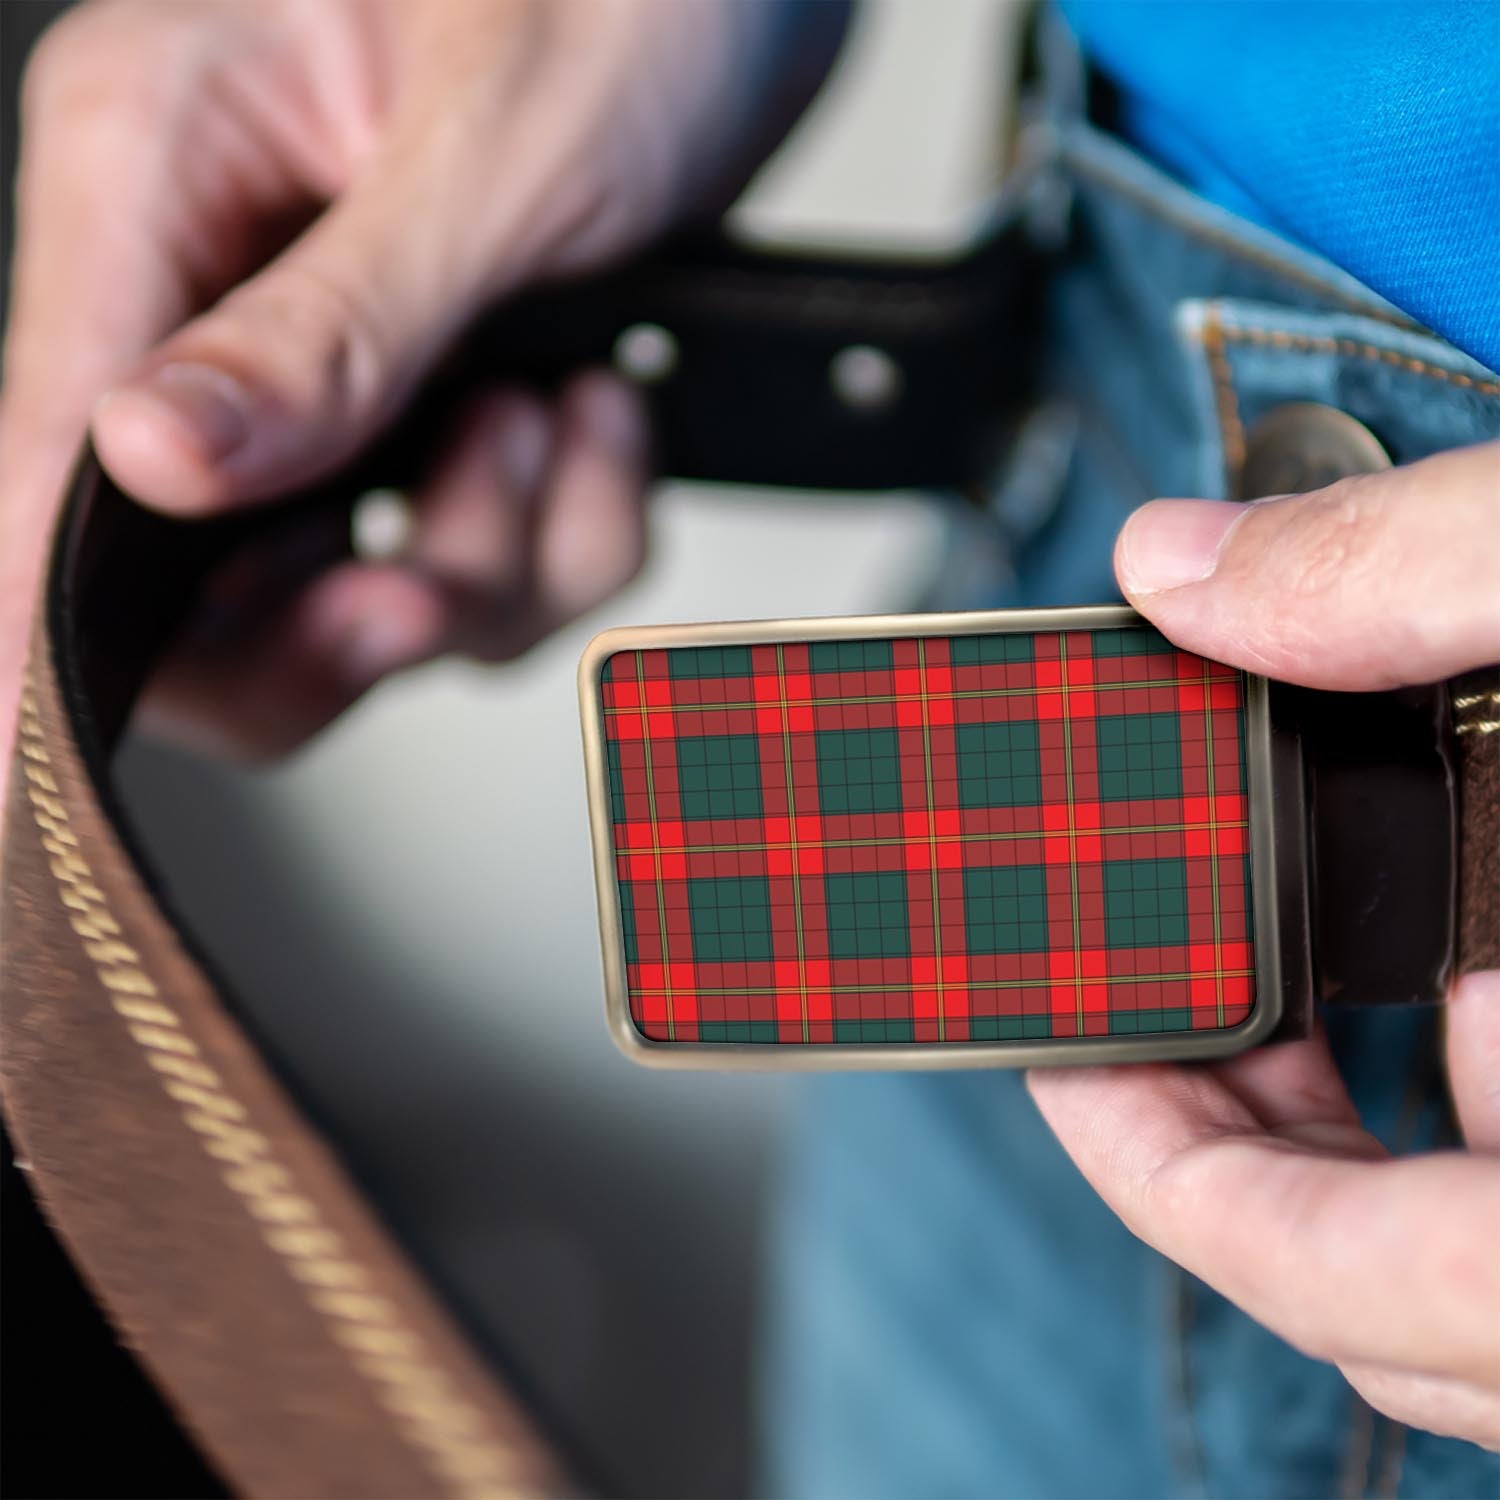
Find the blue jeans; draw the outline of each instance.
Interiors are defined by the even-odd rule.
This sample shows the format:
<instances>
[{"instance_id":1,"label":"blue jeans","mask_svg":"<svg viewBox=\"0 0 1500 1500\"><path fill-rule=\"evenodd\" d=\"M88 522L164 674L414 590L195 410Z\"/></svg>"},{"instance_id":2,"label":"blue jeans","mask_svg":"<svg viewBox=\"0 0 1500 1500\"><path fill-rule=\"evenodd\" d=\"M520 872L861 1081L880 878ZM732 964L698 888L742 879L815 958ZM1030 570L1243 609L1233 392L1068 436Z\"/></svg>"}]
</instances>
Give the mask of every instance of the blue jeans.
<instances>
[{"instance_id":1,"label":"blue jeans","mask_svg":"<svg viewBox=\"0 0 1500 1500\"><path fill-rule=\"evenodd\" d=\"M1500 1459L1471 1445L1399 1426L1367 1408L1334 1367L1304 1357L1132 1237L1093 1194L1049 1135L1014 1074L837 1076L805 1081L798 1096L770 1265L761 1388L768 1493L776 1497L1155 1497L1500 1496ZM942 603L1041 605L1114 599L1110 546L1127 512L1152 495L1223 495L1227 460L1258 415L1290 401L1336 405L1370 426L1398 463L1500 434L1500 398L1474 388L1493 377L1443 343L1419 332L1338 270L1185 192L1113 139L1076 120L1062 123L1060 163L1081 246L1049 291L1045 421L998 492L986 539L1004 581L954 566ZM1396 1150L1422 1150L1451 1141L1430 1011L1329 1017L1339 1062L1370 1126ZM954 557L977 555L970 535Z\"/></svg>"}]
</instances>

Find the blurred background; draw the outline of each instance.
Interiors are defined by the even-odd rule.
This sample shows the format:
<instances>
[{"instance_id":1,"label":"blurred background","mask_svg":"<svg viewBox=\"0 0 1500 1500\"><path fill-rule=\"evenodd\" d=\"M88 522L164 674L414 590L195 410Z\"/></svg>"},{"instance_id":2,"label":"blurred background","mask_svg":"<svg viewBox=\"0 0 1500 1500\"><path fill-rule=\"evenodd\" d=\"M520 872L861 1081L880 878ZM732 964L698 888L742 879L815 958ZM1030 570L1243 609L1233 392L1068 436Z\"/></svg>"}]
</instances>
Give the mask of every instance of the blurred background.
<instances>
[{"instance_id":1,"label":"blurred background","mask_svg":"<svg viewBox=\"0 0 1500 1500\"><path fill-rule=\"evenodd\" d=\"M942 511L919 495L840 498L665 485L652 503L653 552L643 576L604 610L502 671L444 663L392 681L293 762L271 770L234 770L140 743L130 745L120 772L125 800L177 903L297 1075L308 1079L337 1136L470 1324L530 1382L616 1489L640 1495L740 1495L749 1485L749 1404L758 1250L796 1080L640 1072L615 1053L605 1028L573 669L587 637L610 624L897 609L915 600L941 559ZM1006 0L865 0L832 84L735 213L744 233L775 240L942 252L956 243L991 180L1016 13ZM0 30L7 110L26 46L60 7L46 0L3 0ZM12 178L14 115L4 121L4 182Z\"/></svg>"}]
</instances>

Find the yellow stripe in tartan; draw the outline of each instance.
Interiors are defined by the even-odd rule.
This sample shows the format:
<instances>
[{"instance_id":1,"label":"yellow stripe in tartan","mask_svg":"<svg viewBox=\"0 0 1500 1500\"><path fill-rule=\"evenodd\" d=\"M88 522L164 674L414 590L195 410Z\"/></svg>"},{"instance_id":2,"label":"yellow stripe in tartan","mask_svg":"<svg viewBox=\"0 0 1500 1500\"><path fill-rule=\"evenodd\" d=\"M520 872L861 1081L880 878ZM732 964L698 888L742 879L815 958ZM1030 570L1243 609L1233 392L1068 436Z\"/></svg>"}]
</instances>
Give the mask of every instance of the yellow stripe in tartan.
<instances>
[{"instance_id":1,"label":"yellow stripe in tartan","mask_svg":"<svg viewBox=\"0 0 1500 1500\"><path fill-rule=\"evenodd\" d=\"M652 842L652 850L661 950L664 967L672 961L666 921L665 888L662 867L662 849L659 843L653 761L644 683L644 655L636 652L636 669L640 700L639 710L642 728L643 754ZM676 1040L675 1016L669 976L665 988L668 1040ZM663 970L670 976L669 967Z\"/></svg>"},{"instance_id":2,"label":"yellow stripe in tartan","mask_svg":"<svg viewBox=\"0 0 1500 1500\"><path fill-rule=\"evenodd\" d=\"M1084 995L1081 959L1082 955L1074 778L1074 763L1068 675L1067 639L1064 633L1058 637L1059 658L1063 706L1062 723L1066 785L1067 832L1069 844L1069 873L1072 939L1072 962L1075 990L1075 1027L1080 1036L1084 1030Z\"/></svg>"},{"instance_id":3,"label":"yellow stripe in tartan","mask_svg":"<svg viewBox=\"0 0 1500 1500\"><path fill-rule=\"evenodd\" d=\"M927 689L927 672L924 640L917 639L917 654L920 692L926 805L929 833L931 898L933 911L937 1022L938 1041L946 1040L946 1020L944 1004L942 934L939 906L939 883L934 789L933 782L930 717L929 708L930 696Z\"/></svg>"},{"instance_id":4,"label":"yellow stripe in tartan","mask_svg":"<svg viewBox=\"0 0 1500 1500\"><path fill-rule=\"evenodd\" d=\"M900 834L859 839L837 839L754 842L730 842L706 844L661 844L660 852L674 854L703 854L725 852L744 852L785 851L792 848L822 850L906 846L910 840ZM1088 832L1102 836L1112 836L1166 832L1206 831L1211 829L1249 828L1247 819L1108 826ZM1047 836L1046 831L1039 829L1034 831L961 834L934 834L933 844L1012 842L1041 839ZM617 851L622 854L643 852L627 848Z\"/></svg>"},{"instance_id":5,"label":"yellow stripe in tartan","mask_svg":"<svg viewBox=\"0 0 1500 1500\"><path fill-rule=\"evenodd\" d=\"M1210 883L1212 895L1214 967L1217 1024L1223 1027L1225 1020L1225 1003L1222 966L1222 930L1219 879L1218 828L1215 819L1215 751L1214 716L1211 703L1211 679L1208 662L1205 661L1202 675L1203 709L1204 714L1209 822Z\"/></svg>"},{"instance_id":6,"label":"yellow stripe in tartan","mask_svg":"<svg viewBox=\"0 0 1500 1500\"><path fill-rule=\"evenodd\" d=\"M798 852L797 824L790 725L787 704L784 644L777 643L776 654L779 691L779 711L782 728L789 831L790 835L788 847L791 854L791 873L795 913L801 1036L804 1043L810 1039L803 910Z\"/></svg>"},{"instance_id":7,"label":"yellow stripe in tartan","mask_svg":"<svg viewBox=\"0 0 1500 1500\"><path fill-rule=\"evenodd\" d=\"M929 696L955 700L1035 697L1040 694L1062 692L1068 695L1089 692L1109 692L1199 685L1201 678L1175 678L1080 684L1031 686L1023 688L951 690ZM923 692L900 694L885 694L798 698L787 700L799 707L842 707L852 705L894 704L923 701L926 696ZM753 710L766 705L753 701L737 701L721 703L673 703L651 706L654 713L697 713ZM606 706L603 710L607 716L631 715L638 711L636 706Z\"/></svg>"},{"instance_id":8,"label":"yellow stripe in tartan","mask_svg":"<svg viewBox=\"0 0 1500 1500\"><path fill-rule=\"evenodd\" d=\"M872 993L930 989L932 984L905 979L864 983L819 985L820 992L832 994ZM1189 970L1132 975L1113 975L1087 980L1086 984L1129 985L1164 982L1185 982L1205 974L1203 970ZM970 980L962 987L970 992L994 989L1048 989L1052 982L1047 977L1031 979L1006 979ZM773 996L775 986L700 986L696 992L699 996ZM1249 977L1255 972L1249 968L1220 968L1218 972L1222 978ZM667 992L663 989L638 985L632 992L644 996L660 996ZM852 959L839 962L861 962Z\"/></svg>"}]
</instances>

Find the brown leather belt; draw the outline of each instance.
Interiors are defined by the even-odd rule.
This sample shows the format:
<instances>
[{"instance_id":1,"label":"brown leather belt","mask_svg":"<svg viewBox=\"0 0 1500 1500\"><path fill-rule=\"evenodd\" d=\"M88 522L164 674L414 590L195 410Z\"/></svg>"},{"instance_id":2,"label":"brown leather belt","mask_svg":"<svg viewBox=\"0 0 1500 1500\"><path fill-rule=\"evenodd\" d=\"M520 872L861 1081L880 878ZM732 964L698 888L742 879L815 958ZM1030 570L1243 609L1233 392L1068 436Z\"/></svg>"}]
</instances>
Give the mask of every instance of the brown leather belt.
<instances>
[{"instance_id":1,"label":"brown leather belt","mask_svg":"<svg viewBox=\"0 0 1500 1500\"><path fill-rule=\"evenodd\" d=\"M352 494L410 468L422 446L408 429L354 475L250 520L184 526L133 507L85 456L62 514L33 638L5 825L0 1008L4 1111L46 1215L118 1331L235 1490L268 1496L546 1495L572 1486L525 1405L468 1342L273 1060L171 911L133 842L110 788L109 761L141 682L191 604L196 583L253 529L320 524L335 537ZM760 266L740 252L710 246L530 306L481 339L556 370L604 353L629 323L667 327L695 360L694 378L655 392L666 469L687 476L854 487L922 483L955 486L978 477L1003 438L995 415L1012 408L1024 352L1020 256L1000 250L941 274L777 259ZM1385 836L1421 838L1437 867L1443 919L1408 943L1415 978L1371 999L1433 998L1454 969L1500 966L1500 875L1495 834L1500 792L1500 671L1490 670L1421 702L1426 789L1457 767L1438 804L1453 814L1425 831L1396 816ZM826 370L842 349L876 344L901 365L904 399L886 412L862 411L827 394ZM1359 745L1386 710L1367 702L1359 737L1316 708L1304 717L1312 772L1359 797ZM756 408L753 432L725 414Z\"/></svg>"},{"instance_id":2,"label":"brown leather belt","mask_svg":"<svg viewBox=\"0 0 1500 1500\"><path fill-rule=\"evenodd\" d=\"M843 487L957 482L983 473L1002 439L995 426L1021 380L1016 296L1025 268L1016 246L1000 240L945 271L749 255L720 242L677 247L599 281L536 297L475 334L395 434L354 473L253 519L186 527L147 513L123 498L86 454L61 514L32 643L4 833L0 1027L5 1117L46 1215L118 1331L235 1491L268 1496L532 1495L575 1488L521 1401L478 1357L300 1102L172 912L134 845L109 786L109 762L139 688L211 569L252 535L283 525L323 538L325 561L347 543L349 501L375 482L400 482L421 466L428 430L493 349L540 382L609 354L630 326L670 327L695 376L652 391L663 467L672 474ZM902 365L903 401L876 419L826 393L824 371L843 348L874 342ZM754 429L724 419L749 401L762 416ZM956 372L966 399L950 398Z\"/></svg>"}]
</instances>

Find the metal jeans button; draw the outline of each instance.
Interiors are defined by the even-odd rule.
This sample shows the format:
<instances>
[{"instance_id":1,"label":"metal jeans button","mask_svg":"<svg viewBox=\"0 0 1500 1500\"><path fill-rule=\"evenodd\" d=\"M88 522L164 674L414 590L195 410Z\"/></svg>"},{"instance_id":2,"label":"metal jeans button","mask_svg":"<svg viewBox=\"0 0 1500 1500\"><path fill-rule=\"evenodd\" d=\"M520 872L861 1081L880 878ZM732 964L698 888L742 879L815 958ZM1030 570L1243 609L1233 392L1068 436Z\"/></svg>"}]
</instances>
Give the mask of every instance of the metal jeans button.
<instances>
[{"instance_id":1,"label":"metal jeans button","mask_svg":"<svg viewBox=\"0 0 1500 1500\"><path fill-rule=\"evenodd\" d=\"M1295 494L1317 489L1350 475L1377 471L1391 466L1391 460L1380 442L1364 425L1346 413L1324 404L1305 402L1278 406L1255 423L1247 434L1244 459L1235 488L1235 498L1245 500L1280 494Z\"/></svg>"}]
</instances>

